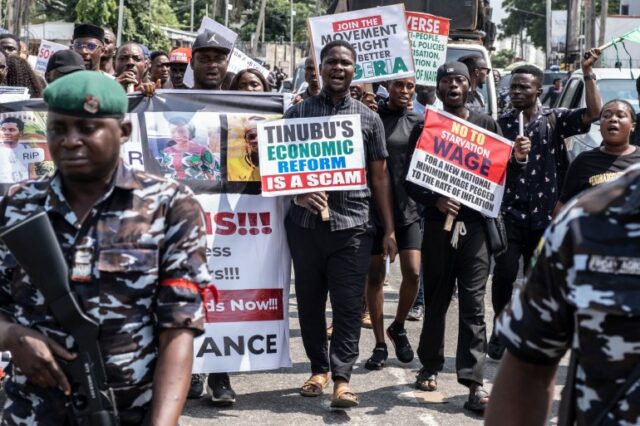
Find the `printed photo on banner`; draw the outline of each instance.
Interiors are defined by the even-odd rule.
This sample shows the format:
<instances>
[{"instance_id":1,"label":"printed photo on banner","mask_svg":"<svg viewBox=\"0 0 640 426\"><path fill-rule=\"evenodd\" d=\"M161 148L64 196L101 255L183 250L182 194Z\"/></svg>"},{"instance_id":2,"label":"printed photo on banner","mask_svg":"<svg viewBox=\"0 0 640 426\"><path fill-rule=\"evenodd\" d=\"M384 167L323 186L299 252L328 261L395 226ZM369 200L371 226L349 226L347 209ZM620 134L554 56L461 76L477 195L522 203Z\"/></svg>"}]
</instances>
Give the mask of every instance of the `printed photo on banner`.
<instances>
[{"instance_id":1,"label":"printed photo on banner","mask_svg":"<svg viewBox=\"0 0 640 426\"><path fill-rule=\"evenodd\" d=\"M233 115L227 115L228 135L227 152L227 180L230 182L260 182L260 160L258 146L258 123L270 118L267 116L248 114L235 114Z\"/></svg>"},{"instance_id":2,"label":"printed photo on banner","mask_svg":"<svg viewBox=\"0 0 640 426\"><path fill-rule=\"evenodd\" d=\"M11 184L29 179L34 179L53 173L54 166L49 153L46 136L46 112L34 111L22 111L0 114L0 126L2 141L0 148L0 184Z\"/></svg>"},{"instance_id":3,"label":"printed photo on banner","mask_svg":"<svg viewBox=\"0 0 640 426\"><path fill-rule=\"evenodd\" d=\"M419 139L410 164L407 180L441 194L455 199L462 204L491 217L498 217L503 196L507 167L513 146L513 142L445 112L427 107L425 118L424 129Z\"/></svg>"},{"instance_id":4,"label":"printed photo on banner","mask_svg":"<svg viewBox=\"0 0 640 426\"><path fill-rule=\"evenodd\" d=\"M449 19L432 15L425 13L406 11L406 17L407 23L415 67L415 76L416 84L431 86L436 86L436 76L438 67L445 63L449 31Z\"/></svg>"},{"instance_id":5,"label":"printed photo on banner","mask_svg":"<svg viewBox=\"0 0 640 426\"><path fill-rule=\"evenodd\" d=\"M262 175L262 196L290 195L325 190L350 190L366 188L365 155L363 145L359 115L341 115L337 116L291 119L287 119L258 123L258 131L260 159L260 171Z\"/></svg>"},{"instance_id":6,"label":"printed photo on banner","mask_svg":"<svg viewBox=\"0 0 640 426\"><path fill-rule=\"evenodd\" d=\"M308 18L308 25L311 37L313 55L317 70L320 63L320 52L325 45L334 40L343 40L351 44L356 52L356 67L353 83L376 82L414 76L414 65L404 12L404 4L380 7L349 12Z\"/></svg>"},{"instance_id":7,"label":"printed photo on banner","mask_svg":"<svg viewBox=\"0 0 640 426\"><path fill-rule=\"evenodd\" d=\"M152 158L157 162L164 177L180 180L200 180L218 182L222 182L220 155L220 119L217 113L154 112L145 114L149 150Z\"/></svg>"}]
</instances>

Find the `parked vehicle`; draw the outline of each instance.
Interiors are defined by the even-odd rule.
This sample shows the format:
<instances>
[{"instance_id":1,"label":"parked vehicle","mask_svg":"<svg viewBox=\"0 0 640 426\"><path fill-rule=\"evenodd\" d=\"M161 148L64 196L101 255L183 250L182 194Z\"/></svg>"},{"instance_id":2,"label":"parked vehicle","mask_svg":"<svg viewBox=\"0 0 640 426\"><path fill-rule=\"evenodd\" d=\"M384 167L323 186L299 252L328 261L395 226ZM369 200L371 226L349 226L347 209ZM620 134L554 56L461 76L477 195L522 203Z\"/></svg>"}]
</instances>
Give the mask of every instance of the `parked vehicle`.
<instances>
[{"instance_id":1,"label":"parked vehicle","mask_svg":"<svg viewBox=\"0 0 640 426\"><path fill-rule=\"evenodd\" d=\"M623 99L631 103L637 112L639 111L639 104L635 81L640 74L640 69L631 69L601 68L592 70L597 78L596 83L599 89L603 104L614 99ZM563 108L582 108L586 106L584 91L584 83L582 70L578 70L571 75L565 85L556 105ZM595 122L588 133L571 137L565 139L570 162L581 152L600 146L602 139L599 129L599 122Z\"/></svg>"}]
</instances>

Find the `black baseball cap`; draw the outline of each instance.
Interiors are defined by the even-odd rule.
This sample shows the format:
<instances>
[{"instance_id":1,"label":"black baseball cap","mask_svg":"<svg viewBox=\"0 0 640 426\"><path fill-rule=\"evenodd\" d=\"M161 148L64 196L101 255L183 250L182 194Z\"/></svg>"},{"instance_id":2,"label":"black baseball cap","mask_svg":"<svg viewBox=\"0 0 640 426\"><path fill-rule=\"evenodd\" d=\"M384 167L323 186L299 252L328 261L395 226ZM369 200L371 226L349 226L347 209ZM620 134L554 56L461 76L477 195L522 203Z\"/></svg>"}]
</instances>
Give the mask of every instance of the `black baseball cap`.
<instances>
[{"instance_id":1,"label":"black baseball cap","mask_svg":"<svg viewBox=\"0 0 640 426\"><path fill-rule=\"evenodd\" d=\"M438 85L442 78L452 75L460 75L464 77L470 82L469 72L467 67L464 63L456 61L452 61L444 64L439 67L437 71L437 78L436 78Z\"/></svg>"},{"instance_id":2,"label":"black baseball cap","mask_svg":"<svg viewBox=\"0 0 640 426\"><path fill-rule=\"evenodd\" d=\"M219 34L207 29L202 33L197 36L192 46L192 52L194 53L199 50L206 49L216 49L228 54L233 48L233 43L225 38Z\"/></svg>"},{"instance_id":3,"label":"black baseball cap","mask_svg":"<svg viewBox=\"0 0 640 426\"><path fill-rule=\"evenodd\" d=\"M46 71L47 73L53 70L56 70L62 74L69 74L76 71L85 70L84 60L79 54L72 50L60 50L51 55L47 64Z\"/></svg>"}]
</instances>

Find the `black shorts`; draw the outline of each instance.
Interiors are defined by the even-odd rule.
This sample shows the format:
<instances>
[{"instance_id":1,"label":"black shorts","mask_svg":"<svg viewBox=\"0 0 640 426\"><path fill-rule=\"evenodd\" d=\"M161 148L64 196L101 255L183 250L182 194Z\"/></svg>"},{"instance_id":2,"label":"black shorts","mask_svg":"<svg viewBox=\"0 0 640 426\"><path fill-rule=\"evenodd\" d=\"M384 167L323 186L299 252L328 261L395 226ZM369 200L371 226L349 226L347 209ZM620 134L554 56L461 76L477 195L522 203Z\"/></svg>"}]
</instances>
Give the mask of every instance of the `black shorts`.
<instances>
[{"instance_id":1,"label":"black shorts","mask_svg":"<svg viewBox=\"0 0 640 426\"><path fill-rule=\"evenodd\" d=\"M404 226L395 228L395 233L398 251L407 250L420 250L422 243L422 230L421 221L417 221ZM376 232L374 238L371 254L374 255L379 255L383 254L382 244L384 233L384 229L381 227L376 227Z\"/></svg>"}]
</instances>

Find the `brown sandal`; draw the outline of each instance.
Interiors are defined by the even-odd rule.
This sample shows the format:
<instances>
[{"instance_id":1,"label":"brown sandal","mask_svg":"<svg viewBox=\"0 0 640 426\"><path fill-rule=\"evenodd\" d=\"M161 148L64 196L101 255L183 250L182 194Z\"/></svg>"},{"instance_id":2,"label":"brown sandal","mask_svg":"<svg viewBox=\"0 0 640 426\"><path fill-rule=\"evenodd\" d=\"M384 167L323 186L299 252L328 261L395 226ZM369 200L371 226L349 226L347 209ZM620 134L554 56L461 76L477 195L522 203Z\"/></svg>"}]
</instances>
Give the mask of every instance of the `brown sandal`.
<instances>
[{"instance_id":1,"label":"brown sandal","mask_svg":"<svg viewBox=\"0 0 640 426\"><path fill-rule=\"evenodd\" d=\"M431 374L425 377L421 372L416 378L416 382L415 384L417 389L424 391L431 392L436 391L438 387L437 378L437 374Z\"/></svg>"},{"instance_id":2,"label":"brown sandal","mask_svg":"<svg viewBox=\"0 0 640 426\"><path fill-rule=\"evenodd\" d=\"M324 388L328 385L329 381L329 374L327 373L325 374L315 374L310 377L301 387L300 392L299 390L300 395L307 397L315 397L320 396L323 392Z\"/></svg>"},{"instance_id":3,"label":"brown sandal","mask_svg":"<svg viewBox=\"0 0 640 426\"><path fill-rule=\"evenodd\" d=\"M359 401L357 396L351 389L348 384L343 384L345 385L338 386L334 391L331 401L331 407L334 408L341 408L341 409L354 407L359 405Z\"/></svg>"}]
</instances>

